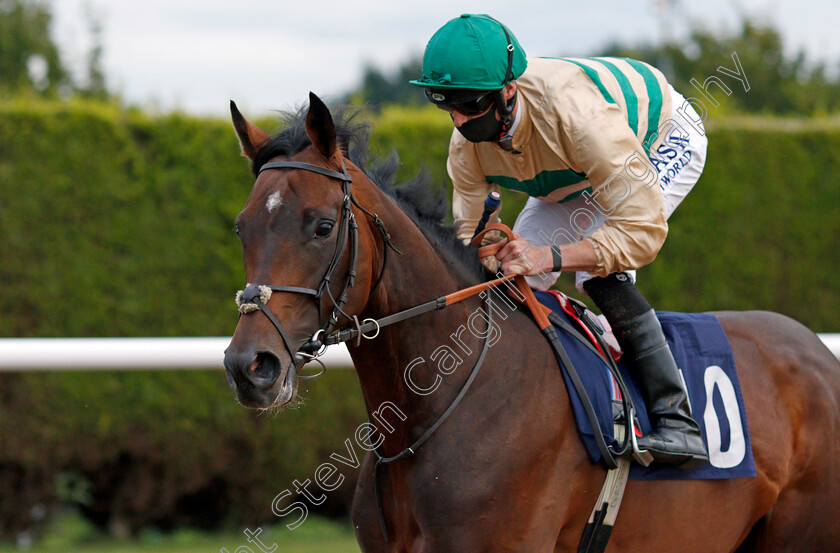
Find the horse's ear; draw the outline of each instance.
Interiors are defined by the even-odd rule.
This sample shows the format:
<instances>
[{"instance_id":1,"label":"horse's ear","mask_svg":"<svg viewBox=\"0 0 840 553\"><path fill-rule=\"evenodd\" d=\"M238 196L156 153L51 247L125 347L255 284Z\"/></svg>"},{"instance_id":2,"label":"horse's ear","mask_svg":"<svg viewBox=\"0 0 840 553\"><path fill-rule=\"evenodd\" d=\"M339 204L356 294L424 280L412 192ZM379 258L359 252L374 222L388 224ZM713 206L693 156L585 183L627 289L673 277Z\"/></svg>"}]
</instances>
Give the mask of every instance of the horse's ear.
<instances>
[{"instance_id":1,"label":"horse's ear","mask_svg":"<svg viewBox=\"0 0 840 553\"><path fill-rule=\"evenodd\" d=\"M328 159L338 154L336 132L332 117L327 107L321 99L310 91L309 97L310 103L305 122L305 127L307 135L312 143L313 147L324 157Z\"/></svg>"},{"instance_id":2,"label":"horse's ear","mask_svg":"<svg viewBox=\"0 0 840 553\"><path fill-rule=\"evenodd\" d=\"M250 160L253 161L260 149L269 141L270 137L265 131L247 121L238 109L235 103L231 99L230 107L233 125L240 143L242 154Z\"/></svg>"}]
</instances>

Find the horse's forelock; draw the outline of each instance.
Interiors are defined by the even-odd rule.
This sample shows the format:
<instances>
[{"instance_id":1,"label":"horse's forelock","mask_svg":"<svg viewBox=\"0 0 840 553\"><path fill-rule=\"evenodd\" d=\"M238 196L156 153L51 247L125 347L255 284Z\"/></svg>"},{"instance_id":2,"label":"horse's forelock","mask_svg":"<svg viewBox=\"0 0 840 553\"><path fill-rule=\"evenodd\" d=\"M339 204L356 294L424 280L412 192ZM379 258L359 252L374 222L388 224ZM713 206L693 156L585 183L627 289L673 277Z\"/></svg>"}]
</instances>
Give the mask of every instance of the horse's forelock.
<instances>
[{"instance_id":1,"label":"horse's forelock","mask_svg":"<svg viewBox=\"0 0 840 553\"><path fill-rule=\"evenodd\" d=\"M256 176L262 166L270 160L278 156L291 157L312 145L306 132L305 123L308 110L305 106L292 111L280 112L282 130L275 134L257 154L252 163L252 173ZM335 127L337 143L344 156L365 159L369 137L369 124L360 121L359 110L348 106L338 106L330 109Z\"/></svg>"}]
</instances>

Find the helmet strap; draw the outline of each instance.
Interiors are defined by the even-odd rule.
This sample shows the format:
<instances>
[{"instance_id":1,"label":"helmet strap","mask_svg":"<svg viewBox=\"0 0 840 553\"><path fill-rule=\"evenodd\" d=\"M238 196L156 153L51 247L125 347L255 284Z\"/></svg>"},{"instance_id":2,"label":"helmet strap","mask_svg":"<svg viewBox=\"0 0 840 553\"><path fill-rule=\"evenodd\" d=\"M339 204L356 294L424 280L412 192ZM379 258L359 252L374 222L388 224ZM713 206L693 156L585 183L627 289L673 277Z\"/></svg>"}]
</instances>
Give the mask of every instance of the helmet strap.
<instances>
[{"instance_id":1,"label":"helmet strap","mask_svg":"<svg viewBox=\"0 0 840 553\"><path fill-rule=\"evenodd\" d=\"M507 51L508 53L506 74L503 83L503 87L498 92L496 98L496 102L502 121L502 133L500 137L505 135L511 127L513 119L512 115L516 100L517 95L516 91L509 102L504 99L504 87L513 80L513 61L514 47L507 28L500 22L496 21L500 26L504 32L507 43Z\"/></svg>"},{"instance_id":2,"label":"helmet strap","mask_svg":"<svg viewBox=\"0 0 840 553\"><path fill-rule=\"evenodd\" d=\"M500 89L496 94L495 105L497 106L502 122L502 136L506 135L513 123L513 111L517 101L518 91L515 91L510 100L505 100L504 95L504 89Z\"/></svg>"},{"instance_id":3,"label":"helmet strap","mask_svg":"<svg viewBox=\"0 0 840 553\"><path fill-rule=\"evenodd\" d=\"M504 80L503 85L505 85L510 82L513 78L513 61L514 47L508 31L506 27L502 24L500 22L496 21L501 27L505 35L507 42L507 47L506 47L508 54L506 75Z\"/></svg>"}]
</instances>

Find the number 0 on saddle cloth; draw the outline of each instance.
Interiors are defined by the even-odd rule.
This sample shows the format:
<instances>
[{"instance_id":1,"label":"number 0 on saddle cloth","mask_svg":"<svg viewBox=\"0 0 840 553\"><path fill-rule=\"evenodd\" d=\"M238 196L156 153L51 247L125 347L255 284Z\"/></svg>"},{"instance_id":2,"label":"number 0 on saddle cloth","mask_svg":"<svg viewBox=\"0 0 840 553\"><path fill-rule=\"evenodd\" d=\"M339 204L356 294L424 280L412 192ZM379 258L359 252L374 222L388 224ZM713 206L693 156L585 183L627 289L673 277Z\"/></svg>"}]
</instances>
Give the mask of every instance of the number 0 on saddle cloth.
<instances>
[{"instance_id":1,"label":"number 0 on saddle cloth","mask_svg":"<svg viewBox=\"0 0 840 553\"><path fill-rule=\"evenodd\" d=\"M713 315L657 312L667 340L685 380L693 416L699 424L709 452L710 464L689 470L654 463L647 467L633 464L629 477L638 480L689 479L719 479L756 476L746 412L730 345L719 322ZM575 338L558 329L560 339L574 363L595 408L601 429L609 444L617 444L613 438L612 403L613 388L609 371L605 362ZM563 371L578 429L592 462L601 462L592 430L576 392L567 375ZM618 365L637 411L637 417L643 434L651 430L648 415L634 375L621 360ZM561 308L556 298L549 293L536 292L537 299L572 325L577 325Z\"/></svg>"}]
</instances>

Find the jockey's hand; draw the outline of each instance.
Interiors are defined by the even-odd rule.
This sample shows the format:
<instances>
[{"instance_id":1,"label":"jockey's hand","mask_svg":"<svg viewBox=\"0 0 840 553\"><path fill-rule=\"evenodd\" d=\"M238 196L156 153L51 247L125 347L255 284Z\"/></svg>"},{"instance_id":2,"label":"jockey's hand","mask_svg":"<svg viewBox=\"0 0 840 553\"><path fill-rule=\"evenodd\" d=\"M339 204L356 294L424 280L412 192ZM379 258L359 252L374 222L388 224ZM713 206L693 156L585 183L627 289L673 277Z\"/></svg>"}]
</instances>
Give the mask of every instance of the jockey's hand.
<instances>
[{"instance_id":1,"label":"jockey's hand","mask_svg":"<svg viewBox=\"0 0 840 553\"><path fill-rule=\"evenodd\" d=\"M492 256L488 256L480 258L480 261L486 270L495 275L499 270L500 266L500 262L496 257L491 255Z\"/></svg>"},{"instance_id":2,"label":"jockey's hand","mask_svg":"<svg viewBox=\"0 0 840 553\"><path fill-rule=\"evenodd\" d=\"M552 259L549 246L542 247L534 246L517 233L513 232L504 246L496 254L496 258L501 262L501 268L505 275L517 275L532 276L550 272ZM547 259L548 265L545 265Z\"/></svg>"}]
</instances>

